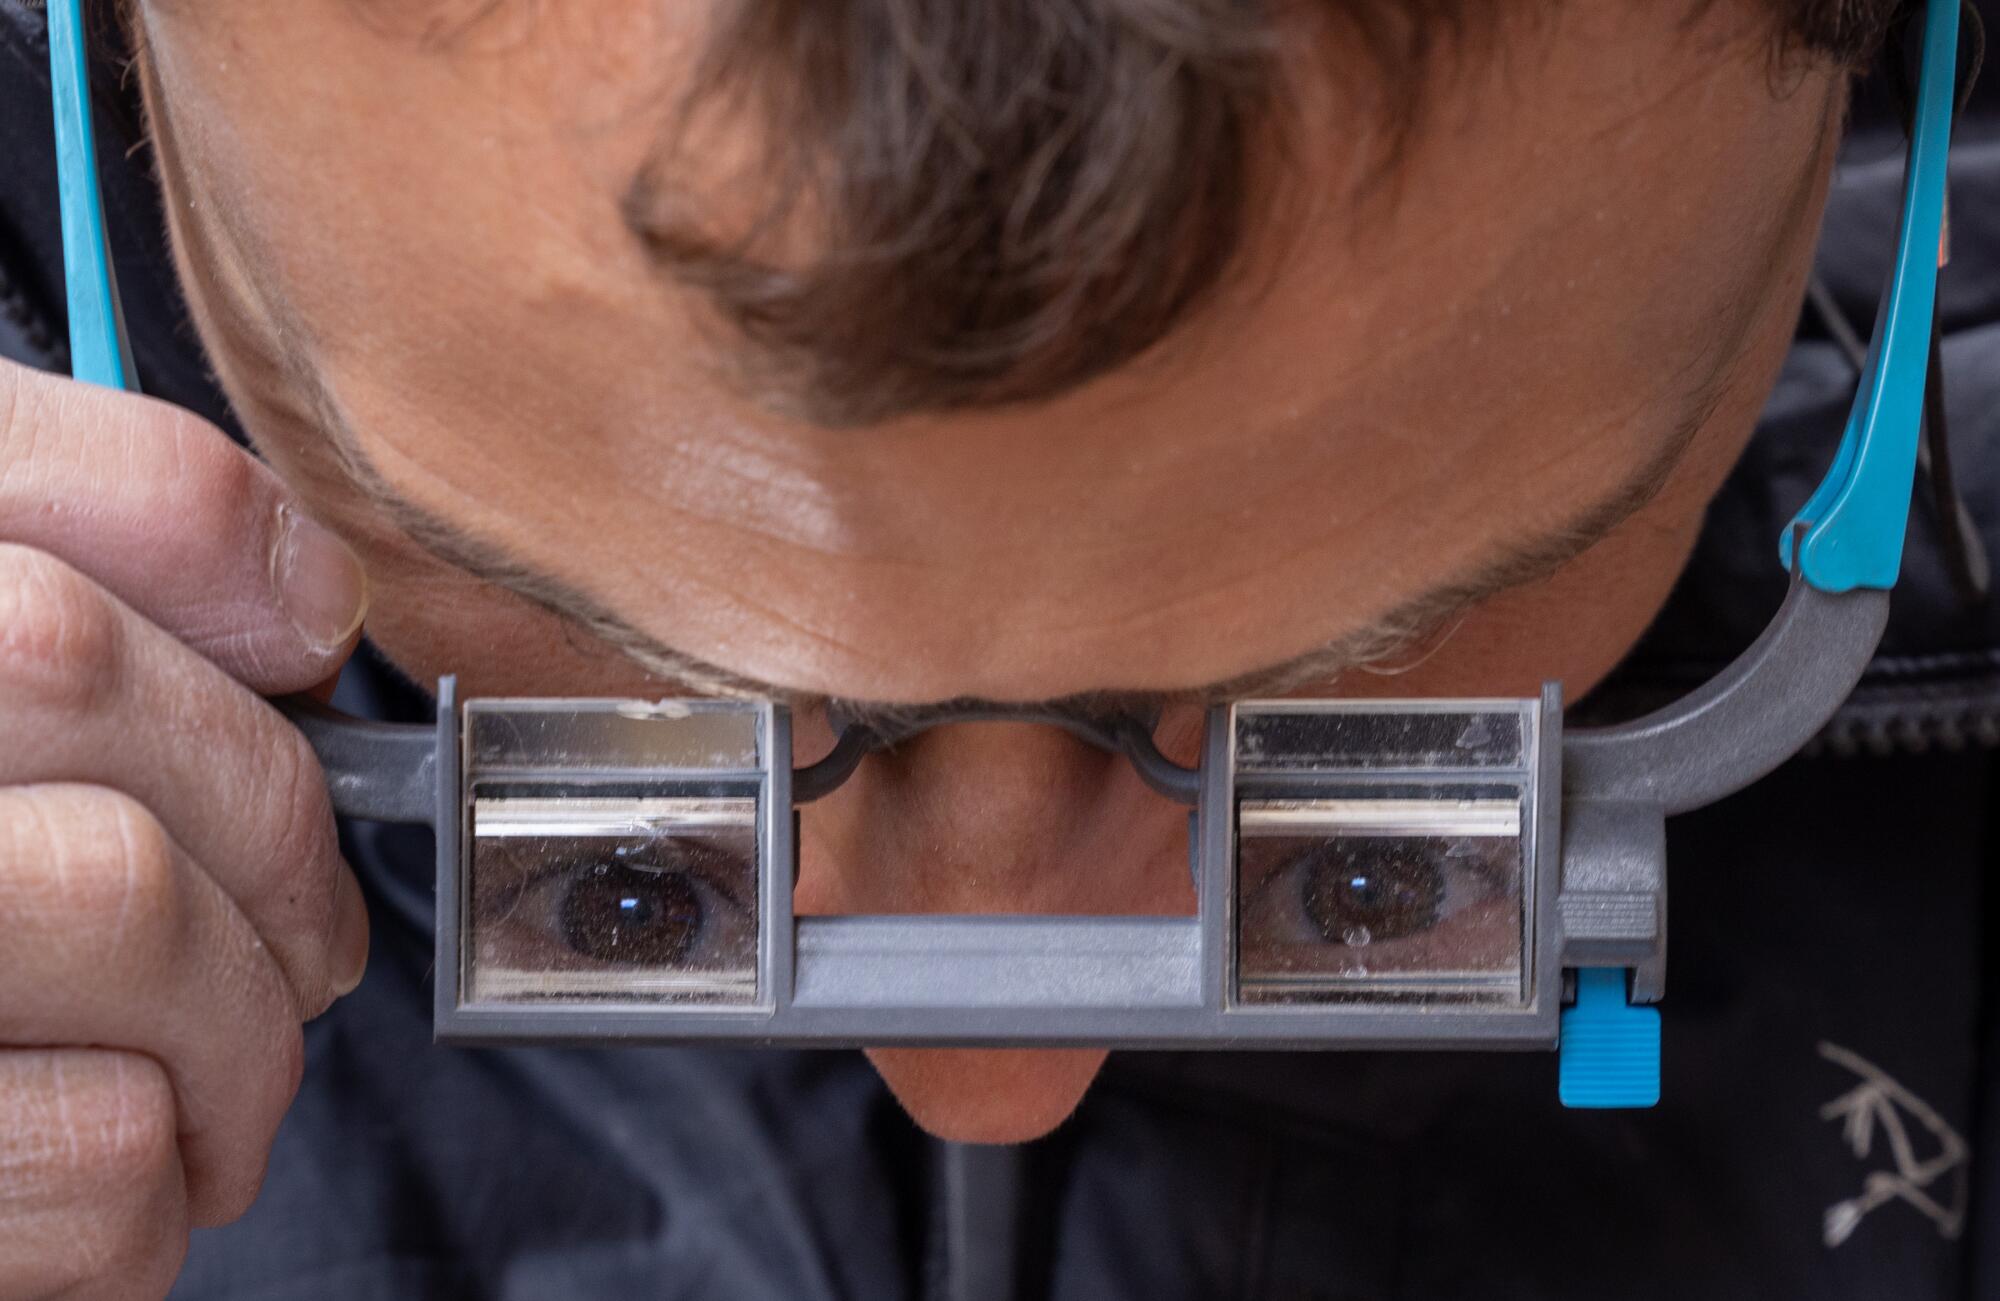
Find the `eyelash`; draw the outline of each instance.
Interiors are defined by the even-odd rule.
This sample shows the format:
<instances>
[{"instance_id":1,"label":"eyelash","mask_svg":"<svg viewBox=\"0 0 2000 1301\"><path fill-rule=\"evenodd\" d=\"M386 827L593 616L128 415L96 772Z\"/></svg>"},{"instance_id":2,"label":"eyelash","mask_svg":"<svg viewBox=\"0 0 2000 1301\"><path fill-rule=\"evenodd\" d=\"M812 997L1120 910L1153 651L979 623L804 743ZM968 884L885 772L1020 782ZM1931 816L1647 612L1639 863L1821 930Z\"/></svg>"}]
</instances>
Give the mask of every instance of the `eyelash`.
<instances>
[{"instance_id":1,"label":"eyelash","mask_svg":"<svg viewBox=\"0 0 2000 1301\"><path fill-rule=\"evenodd\" d=\"M697 955L716 944L712 933L733 923L754 925L754 907L737 895L743 864L736 856L703 844L651 839L638 846L610 841L610 855L571 848L557 856L536 861L500 887L477 921L484 927L505 928L513 939L547 945L571 957L596 962L664 966L701 966ZM647 883L666 891L677 881L689 891L684 901L668 901L668 920L674 908L692 908L694 917L684 944L644 957L646 943L661 944L661 936L644 934L652 915L636 917L633 941L643 956L637 958L591 950L577 941L575 919L568 915L581 889L593 883L590 873L619 867L627 877L639 877L624 887L635 891ZM615 947L625 940L616 923L607 928L600 922L594 929ZM637 909L646 905L621 900L619 904ZM539 899L554 888L555 897Z\"/></svg>"},{"instance_id":2,"label":"eyelash","mask_svg":"<svg viewBox=\"0 0 2000 1301\"><path fill-rule=\"evenodd\" d=\"M1409 860L1434 877L1436 896L1420 924L1378 935L1351 915L1335 936L1333 921L1341 901L1332 897L1341 887L1314 880L1321 873L1353 874L1350 880L1358 892L1379 887L1379 878L1394 871L1397 862L1389 857L1396 842L1352 839L1322 842L1289 857L1256 884L1244 902L1244 911L1270 916L1283 923L1297 943L1343 947L1414 939L1436 932L1461 911L1507 892L1510 870L1481 852L1474 841L1462 840L1438 860L1440 867L1424 856ZM1412 888L1407 878L1390 884L1399 897L1388 905L1393 908ZM1322 885L1319 907L1330 911L1316 917L1314 885ZM1372 905L1349 909L1357 915ZM1470 851L1453 857L1461 846ZM1427 880L1415 886L1420 893Z\"/></svg>"}]
</instances>

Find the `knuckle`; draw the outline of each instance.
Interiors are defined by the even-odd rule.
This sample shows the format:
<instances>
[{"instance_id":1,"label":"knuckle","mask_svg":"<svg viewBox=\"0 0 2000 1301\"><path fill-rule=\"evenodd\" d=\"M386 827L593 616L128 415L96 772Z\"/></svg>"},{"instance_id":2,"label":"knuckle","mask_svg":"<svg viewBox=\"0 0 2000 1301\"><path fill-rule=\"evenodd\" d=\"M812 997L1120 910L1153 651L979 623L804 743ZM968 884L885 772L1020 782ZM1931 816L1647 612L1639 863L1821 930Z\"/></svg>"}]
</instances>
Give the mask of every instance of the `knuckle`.
<instances>
[{"instance_id":1,"label":"knuckle","mask_svg":"<svg viewBox=\"0 0 2000 1301\"><path fill-rule=\"evenodd\" d=\"M104 593L80 573L54 557L26 546L0 544L0 691L44 708L85 711L100 700L117 678L123 654L123 631L120 615Z\"/></svg>"},{"instance_id":2,"label":"knuckle","mask_svg":"<svg viewBox=\"0 0 2000 1301\"><path fill-rule=\"evenodd\" d=\"M146 947L140 936L175 937L182 931L186 910L175 845L163 825L135 800L114 792L106 794L101 825L97 832L103 842L105 861L99 868L96 903L111 920L106 942L126 951ZM170 962L177 955L166 953L152 955Z\"/></svg>"},{"instance_id":3,"label":"knuckle","mask_svg":"<svg viewBox=\"0 0 2000 1301\"><path fill-rule=\"evenodd\" d=\"M190 414L175 412L165 435L173 446L173 473L167 485L178 499L207 517L231 521L245 521L271 509L270 486L259 465L214 429Z\"/></svg>"},{"instance_id":4,"label":"knuckle","mask_svg":"<svg viewBox=\"0 0 2000 1301\"><path fill-rule=\"evenodd\" d=\"M7 1295L158 1296L167 1292L186 1247L185 1197L175 1094L160 1063L139 1054L89 1049L0 1053L0 1238L0 1293Z\"/></svg>"},{"instance_id":5,"label":"knuckle","mask_svg":"<svg viewBox=\"0 0 2000 1301\"><path fill-rule=\"evenodd\" d=\"M185 910L175 846L168 832L146 808L130 796L104 788L52 786L0 801L0 862L17 865L8 877L35 896L32 910L57 928L90 932L92 952L118 953L123 960L148 964L172 960L172 953L149 951L168 947L179 933Z\"/></svg>"},{"instance_id":6,"label":"knuckle","mask_svg":"<svg viewBox=\"0 0 2000 1301\"><path fill-rule=\"evenodd\" d=\"M184 1194L174 1098L164 1072L151 1059L117 1053L108 1080L100 1075L86 1097L68 1103L68 1114L88 1113L67 1137L76 1225L68 1243L67 1271L92 1295L151 1296L166 1292L185 1252ZM97 1291L115 1279L120 1283L110 1294Z\"/></svg>"},{"instance_id":7,"label":"knuckle","mask_svg":"<svg viewBox=\"0 0 2000 1301\"><path fill-rule=\"evenodd\" d=\"M0 1069L0 1111L7 1123L0 1131L0 1191L44 1207L101 1203L117 1192L175 1175L179 1168L178 1114L175 1096L164 1068L150 1057L119 1051L78 1049L10 1054Z\"/></svg>"},{"instance_id":8,"label":"knuckle","mask_svg":"<svg viewBox=\"0 0 2000 1301\"><path fill-rule=\"evenodd\" d=\"M81 1192L153 1186L176 1175L179 1164L177 1112L173 1090L163 1069L151 1060L124 1053L116 1054L117 1069L99 1074L75 1096L62 1100L63 1113L73 1118L67 1138L71 1172Z\"/></svg>"}]
</instances>

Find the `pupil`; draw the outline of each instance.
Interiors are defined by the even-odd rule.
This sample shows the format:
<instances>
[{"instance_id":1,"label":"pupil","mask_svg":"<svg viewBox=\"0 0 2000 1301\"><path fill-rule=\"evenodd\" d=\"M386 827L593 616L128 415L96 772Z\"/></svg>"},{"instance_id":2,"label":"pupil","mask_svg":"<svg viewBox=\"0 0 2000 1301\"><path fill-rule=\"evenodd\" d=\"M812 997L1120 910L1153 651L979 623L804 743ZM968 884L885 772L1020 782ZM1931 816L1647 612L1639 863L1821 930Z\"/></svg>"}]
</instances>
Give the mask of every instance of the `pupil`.
<instances>
[{"instance_id":1,"label":"pupil","mask_svg":"<svg viewBox=\"0 0 2000 1301\"><path fill-rule=\"evenodd\" d=\"M1304 911L1328 943L1345 944L1348 936L1360 932L1375 940L1394 940L1427 930L1437 922L1444 892L1440 871L1422 856L1397 848L1369 850L1342 844L1316 856L1304 874L1300 889Z\"/></svg>"},{"instance_id":2,"label":"pupil","mask_svg":"<svg viewBox=\"0 0 2000 1301\"><path fill-rule=\"evenodd\" d=\"M560 903L559 918L564 941L574 952L596 960L638 966L681 966L698 937L704 920L700 898L682 873L644 871L613 863L593 864L574 882Z\"/></svg>"}]
</instances>

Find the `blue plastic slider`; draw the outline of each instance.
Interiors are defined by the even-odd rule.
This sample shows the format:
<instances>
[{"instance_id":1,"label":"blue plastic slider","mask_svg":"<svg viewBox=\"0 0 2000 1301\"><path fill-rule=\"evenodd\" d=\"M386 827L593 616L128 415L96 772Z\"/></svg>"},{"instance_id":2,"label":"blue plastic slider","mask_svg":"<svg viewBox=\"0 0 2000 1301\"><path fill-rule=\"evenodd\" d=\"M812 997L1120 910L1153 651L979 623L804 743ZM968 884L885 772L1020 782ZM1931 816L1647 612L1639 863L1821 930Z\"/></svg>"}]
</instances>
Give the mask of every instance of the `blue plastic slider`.
<instances>
[{"instance_id":1,"label":"blue plastic slider","mask_svg":"<svg viewBox=\"0 0 2000 1301\"><path fill-rule=\"evenodd\" d=\"M1877 313L1864 372L1840 446L1828 474L1780 537L1780 559L1791 570L1794 529L1804 527L1799 564L1805 582L1833 594L1859 588L1892 589L1898 576L1914 484L1945 206L1948 143L1955 96L1960 0L1926 0L1922 55L1894 271Z\"/></svg>"},{"instance_id":2,"label":"blue plastic slider","mask_svg":"<svg viewBox=\"0 0 2000 1301\"><path fill-rule=\"evenodd\" d=\"M1626 972L1624 968L1582 968L1576 971L1576 1002L1561 1012L1558 1051L1558 1094L1563 1106L1573 1108L1644 1108L1656 1105L1660 1097L1661 1027L1657 1008L1628 1003Z\"/></svg>"},{"instance_id":3,"label":"blue plastic slider","mask_svg":"<svg viewBox=\"0 0 2000 1301\"><path fill-rule=\"evenodd\" d=\"M48 0L47 16L72 370L73 377L109 387L134 390L138 389L108 248L96 161L84 33L79 0Z\"/></svg>"}]
</instances>

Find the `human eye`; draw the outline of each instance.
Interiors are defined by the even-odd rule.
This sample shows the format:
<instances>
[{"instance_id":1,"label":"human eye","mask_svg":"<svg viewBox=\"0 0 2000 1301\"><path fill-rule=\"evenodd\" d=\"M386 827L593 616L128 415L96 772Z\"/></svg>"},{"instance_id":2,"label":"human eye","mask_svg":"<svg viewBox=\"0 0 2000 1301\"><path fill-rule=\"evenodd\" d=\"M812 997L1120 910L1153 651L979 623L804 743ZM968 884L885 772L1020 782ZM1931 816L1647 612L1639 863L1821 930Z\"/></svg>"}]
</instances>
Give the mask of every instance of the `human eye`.
<instances>
[{"instance_id":1,"label":"human eye","mask_svg":"<svg viewBox=\"0 0 2000 1301\"><path fill-rule=\"evenodd\" d=\"M1239 830L1237 935L1240 979L1245 989L1284 999L1311 986L1322 994L1346 988L1356 993L1420 996L1428 985L1519 972L1522 877L1517 803L1468 799L1463 833L1358 822L1347 801L1245 803Z\"/></svg>"},{"instance_id":2,"label":"human eye","mask_svg":"<svg viewBox=\"0 0 2000 1301\"><path fill-rule=\"evenodd\" d=\"M486 822L475 827L470 915L473 955L470 980L475 997L708 998L754 992L758 932L753 803L747 800L656 800L648 817L581 817L572 805L557 816L488 801Z\"/></svg>"},{"instance_id":3,"label":"human eye","mask_svg":"<svg viewBox=\"0 0 2000 1301\"><path fill-rule=\"evenodd\" d=\"M1504 865L1495 863L1491 852L1466 839L1442 845L1401 839L1322 841L1292 854L1267 877L1262 890L1272 921L1301 941L1359 947L1402 940L1435 931L1468 908L1503 897L1509 885Z\"/></svg>"}]
</instances>

